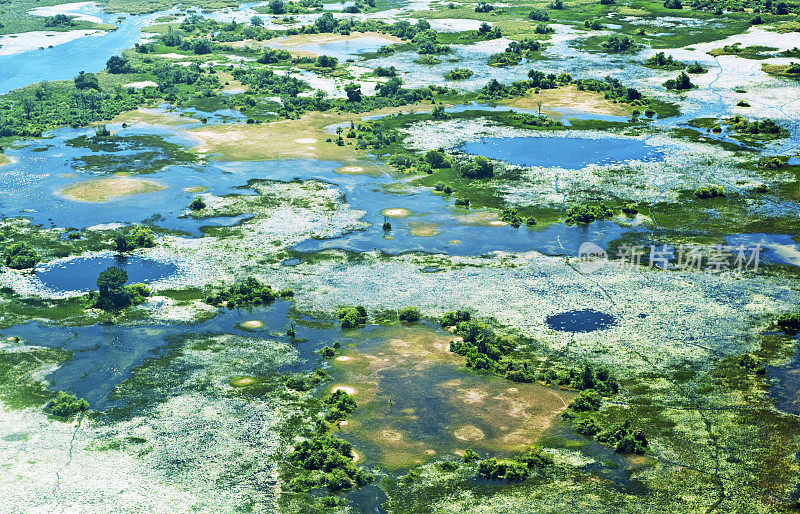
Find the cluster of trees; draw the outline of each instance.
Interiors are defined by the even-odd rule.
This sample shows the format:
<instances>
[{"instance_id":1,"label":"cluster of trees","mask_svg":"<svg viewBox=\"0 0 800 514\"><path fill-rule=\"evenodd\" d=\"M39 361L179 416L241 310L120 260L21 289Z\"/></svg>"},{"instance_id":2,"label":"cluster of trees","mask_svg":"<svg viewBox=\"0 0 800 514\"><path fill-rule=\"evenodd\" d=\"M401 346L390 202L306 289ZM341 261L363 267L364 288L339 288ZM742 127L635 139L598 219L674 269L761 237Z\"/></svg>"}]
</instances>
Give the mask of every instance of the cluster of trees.
<instances>
[{"instance_id":1,"label":"cluster of trees","mask_svg":"<svg viewBox=\"0 0 800 514\"><path fill-rule=\"evenodd\" d=\"M561 122L549 117L542 115L536 115L528 113L515 113L511 115L512 120L524 125L531 127L562 127L563 125Z\"/></svg>"},{"instance_id":2,"label":"cluster of trees","mask_svg":"<svg viewBox=\"0 0 800 514\"><path fill-rule=\"evenodd\" d=\"M665 52L659 52L645 60L644 65L648 67L669 70L683 69L687 66L683 63L674 59L672 55L666 55Z\"/></svg>"},{"instance_id":3,"label":"cluster of trees","mask_svg":"<svg viewBox=\"0 0 800 514\"><path fill-rule=\"evenodd\" d=\"M800 333L800 313L786 313L779 316L776 320L776 324L779 329L789 335L795 335Z\"/></svg>"},{"instance_id":4,"label":"cluster of trees","mask_svg":"<svg viewBox=\"0 0 800 514\"><path fill-rule=\"evenodd\" d=\"M342 329L348 329L356 328L366 324L368 319L366 310L363 306L344 307L340 308L338 312L338 316Z\"/></svg>"},{"instance_id":5,"label":"cluster of trees","mask_svg":"<svg viewBox=\"0 0 800 514\"><path fill-rule=\"evenodd\" d=\"M445 79L456 81L469 79L475 73L471 70L464 68L456 68L451 70L444 75Z\"/></svg>"},{"instance_id":6,"label":"cluster of trees","mask_svg":"<svg viewBox=\"0 0 800 514\"><path fill-rule=\"evenodd\" d=\"M358 469L353 463L354 455L351 444L326 433L328 426L320 425L321 432L316 433L309 439L297 443L287 458L288 463L304 470L318 473L309 473L294 479L290 482L290 489L308 489L318 486L325 486L330 493L349 490L356 486L361 487L370 483L374 480L374 476L366 470Z\"/></svg>"},{"instance_id":7,"label":"cluster of trees","mask_svg":"<svg viewBox=\"0 0 800 514\"><path fill-rule=\"evenodd\" d=\"M605 29L605 25L603 25L601 21L597 19L592 19L594 20L585 20L584 25L585 28L592 30L603 30Z\"/></svg>"},{"instance_id":8,"label":"cluster of trees","mask_svg":"<svg viewBox=\"0 0 800 514\"><path fill-rule=\"evenodd\" d=\"M113 266L101 272L96 280L98 291L90 291L88 298L88 304L93 307L109 311L114 311L143 303L150 294L149 288L144 284L140 283L129 285L125 285L128 280L127 272L121 268Z\"/></svg>"},{"instance_id":9,"label":"cluster of trees","mask_svg":"<svg viewBox=\"0 0 800 514\"><path fill-rule=\"evenodd\" d=\"M287 378L286 383L287 388L297 391L308 391L317 385L326 380L330 379L330 375L321 369L309 374L293 376Z\"/></svg>"},{"instance_id":10,"label":"cluster of trees","mask_svg":"<svg viewBox=\"0 0 800 514\"><path fill-rule=\"evenodd\" d=\"M619 80L608 75L604 80L590 79L579 79L574 82L578 90L585 90L589 91L602 92L605 98L612 101L628 103L635 106L642 105L646 105L649 103L647 99L643 98L640 92L636 88L623 86Z\"/></svg>"},{"instance_id":11,"label":"cluster of trees","mask_svg":"<svg viewBox=\"0 0 800 514\"><path fill-rule=\"evenodd\" d=\"M759 358L751 354L744 354L739 357L736 362L739 367L744 369L748 372L762 375L766 373L766 369L762 360Z\"/></svg>"},{"instance_id":12,"label":"cluster of trees","mask_svg":"<svg viewBox=\"0 0 800 514\"><path fill-rule=\"evenodd\" d=\"M492 66L502 67L503 66L513 66L519 64L523 57L530 59L534 57L535 52L539 51L542 45L539 41L528 38L518 41L511 41L504 52L493 54L489 57L488 64Z\"/></svg>"},{"instance_id":13,"label":"cluster of trees","mask_svg":"<svg viewBox=\"0 0 800 514\"><path fill-rule=\"evenodd\" d=\"M206 74L196 63L190 66L175 66L171 63L160 60L151 61L143 60L134 65L124 59L111 61L111 66L115 72L132 72L155 75L157 86L142 89L126 88L116 85L106 90L102 89L98 76L94 74L81 72L73 81L43 82L34 87L21 89L0 98L0 137L39 137L46 130L65 125L76 127L84 126L93 122L111 119L122 112L136 109L144 103L160 98L173 102L181 98L212 95L222 86L214 74ZM185 84L192 88L183 88Z\"/></svg>"},{"instance_id":14,"label":"cluster of trees","mask_svg":"<svg viewBox=\"0 0 800 514\"><path fill-rule=\"evenodd\" d=\"M628 35L615 35L610 36L604 41L601 44L602 49L610 53L622 53L631 50L634 46L633 40Z\"/></svg>"},{"instance_id":15,"label":"cluster of trees","mask_svg":"<svg viewBox=\"0 0 800 514\"><path fill-rule=\"evenodd\" d=\"M357 409L357 402L345 391L340 389L335 391L322 401L328 406L328 410L325 415L325 420L332 423L346 419L346 417Z\"/></svg>"},{"instance_id":16,"label":"cluster of trees","mask_svg":"<svg viewBox=\"0 0 800 514\"><path fill-rule=\"evenodd\" d=\"M529 70L528 74L529 80L517 81L508 86L501 83L495 79L490 80L485 86L478 91L479 98L485 100L496 100L524 95L530 90L553 89L573 82L572 76L568 73L552 74L546 74L537 70Z\"/></svg>"},{"instance_id":17,"label":"cluster of trees","mask_svg":"<svg viewBox=\"0 0 800 514\"><path fill-rule=\"evenodd\" d=\"M734 117L726 119L725 123L729 125L731 129L738 133L757 136L761 135L774 136L788 136L788 131L769 118L765 118L761 120L749 120L743 116L739 115L735 115Z\"/></svg>"},{"instance_id":18,"label":"cluster of trees","mask_svg":"<svg viewBox=\"0 0 800 514\"><path fill-rule=\"evenodd\" d=\"M279 291L273 290L271 286L262 283L254 277L248 277L245 281L232 285L216 294L209 295L205 300L206 303L219 307L225 305L230 309L244 307L242 306L268 304L273 302L278 298L291 298L295 293L290 289L286 289Z\"/></svg>"},{"instance_id":19,"label":"cluster of trees","mask_svg":"<svg viewBox=\"0 0 800 514\"><path fill-rule=\"evenodd\" d=\"M118 233L114 238L114 249L119 253L125 253L140 248L151 248L155 246L155 236L149 228L145 227L137 227L126 234L124 233Z\"/></svg>"},{"instance_id":20,"label":"cluster of trees","mask_svg":"<svg viewBox=\"0 0 800 514\"><path fill-rule=\"evenodd\" d=\"M602 203L598 205L576 205L570 206L567 210L565 223L569 225L574 224L587 224L597 220L605 220L614 217L614 211Z\"/></svg>"},{"instance_id":21,"label":"cluster of trees","mask_svg":"<svg viewBox=\"0 0 800 514\"><path fill-rule=\"evenodd\" d=\"M290 53L286 50L276 49L267 49L256 61L262 64L273 64L286 61L291 61L292 57Z\"/></svg>"},{"instance_id":22,"label":"cluster of trees","mask_svg":"<svg viewBox=\"0 0 800 514\"><path fill-rule=\"evenodd\" d=\"M641 428L636 427L632 427L630 420L627 419L622 422L614 425L605 430L600 431L595 437L598 442L609 445L614 448L615 452L625 454L645 454L648 448L648 442Z\"/></svg>"},{"instance_id":23,"label":"cluster of trees","mask_svg":"<svg viewBox=\"0 0 800 514\"><path fill-rule=\"evenodd\" d=\"M399 321L408 323L412 323L417 321L421 319L421 315L418 309L414 307L410 307L401 308L398 312L398 317Z\"/></svg>"},{"instance_id":24,"label":"cluster of trees","mask_svg":"<svg viewBox=\"0 0 800 514\"><path fill-rule=\"evenodd\" d=\"M543 452L538 448L531 448L527 453L505 460L498 460L494 458L485 459L478 462L477 469L478 475L485 478L496 480L505 480L511 482L525 480L531 473L554 465L554 459L549 455Z\"/></svg>"},{"instance_id":25,"label":"cluster of trees","mask_svg":"<svg viewBox=\"0 0 800 514\"><path fill-rule=\"evenodd\" d=\"M693 74L701 74L705 73L709 70L708 69L704 67L698 62L693 62L695 63L690 64L686 69L687 72Z\"/></svg>"},{"instance_id":26,"label":"cluster of trees","mask_svg":"<svg viewBox=\"0 0 800 514\"><path fill-rule=\"evenodd\" d=\"M44 408L45 411L61 418L70 418L76 414L88 410L89 406L88 402L82 398L78 398L74 395L67 393L63 391L59 391L56 397L47 402Z\"/></svg>"},{"instance_id":27,"label":"cluster of trees","mask_svg":"<svg viewBox=\"0 0 800 514\"><path fill-rule=\"evenodd\" d=\"M201 196L197 196L191 201L189 205L189 209L196 212L202 210L206 208L206 204Z\"/></svg>"},{"instance_id":28,"label":"cluster of trees","mask_svg":"<svg viewBox=\"0 0 800 514\"><path fill-rule=\"evenodd\" d=\"M743 12L747 9L757 13L770 13L776 15L785 15L790 14L790 5L783 1L775 2L772 0L693 0L691 4L691 8L696 10L711 11L718 15L728 12ZM796 3L794 7L796 12Z\"/></svg>"},{"instance_id":29,"label":"cluster of trees","mask_svg":"<svg viewBox=\"0 0 800 514\"><path fill-rule=\"evenodd\" d=\"M73 18L64 14L57 14L54 16L45 18L44 26L49 28L62 27L70 27L75 25Z\"/></svg>"},{"instance_id":30,"label":"cluster of trees","mask_svg":"<svg viewBox=\"0 0 800 514\"><path fill-rule=\"evenodd\" d=\"M33 250L29 244L24 242L9 245L5 248L4 257L6 266L13 269L29 269L35 267L40 259L39 255Z\"/></svg>"},{"instance_id":31,"label":"cluster of trees","mask_svg":"<svg viewBox=\"0 0 800 514\"><path fill-rule=\"evenodd\" d=\"M503 357L508 355L516 345L513 341L506 337L497 335L492 328L484 323L470 319L466 321L459 322L455 327L454 333L462 337L461 341L455 340L450 343L449 350L466 358L466 366L472 369L493 372L499 371L501 366L500 362Z\"/></svg>"},{"instance_id":32,"label":"cluster of trees","mask_svg":"<svg viewBox=\"0 0 800 514\"><path fill-rule=\"evenodd\" d=\"M504 209L501 215L500 220L509 224L514 227L518 227L524 223L528 226L533 226L537 224L537 220L533 217L528 217L526 220L516 209L508 208Z\"/></svg>"},{"instance_id":33,"label":"cluster of trees","mask_svg":"<svg viewBox=\"0 0 800 514\"><path fill-rule=\"evenodd\" d=\"M703 199L709 199L717 197L725 197L725 192L723 187L718 185L707 185L699 188L695 190L693 194L696 198Z\"/></svg>"},{"instance_id":34,"label":"cluster of trees","mask_svg":"<svg viewBox=\"0 0 800 514\"><path fill-rule=\"evenodd\" d=\"M674 79L669 79L663 83L664 87L672 90L683 91L693 89L696 87L690 80L689 76L686 72L682 72Z\"/></svg>"},{"instance_id":35,"label":"cluster of trees","mask_svg":"<svg viewBox=\"0 0 800 514\"><path fill-rule=\"evenodd\" d=\"M494 177L494 166L490 160L483 156L477 156L475 157L457 161L453 163L453 169L463 177L470 179L482 179Z\"/></svg>"},{"instance_id":36,"label":"cluster of trees","mask_svg":"<svg viewBox=\"0 0 800 514\"><path fill-rule=\"evenodd\" d=\"M545 22L550 20L549 14L545 11L539 10L533 10L528 13L527 18L533 21L538 21Z\"/></svg>"}]
</instances>

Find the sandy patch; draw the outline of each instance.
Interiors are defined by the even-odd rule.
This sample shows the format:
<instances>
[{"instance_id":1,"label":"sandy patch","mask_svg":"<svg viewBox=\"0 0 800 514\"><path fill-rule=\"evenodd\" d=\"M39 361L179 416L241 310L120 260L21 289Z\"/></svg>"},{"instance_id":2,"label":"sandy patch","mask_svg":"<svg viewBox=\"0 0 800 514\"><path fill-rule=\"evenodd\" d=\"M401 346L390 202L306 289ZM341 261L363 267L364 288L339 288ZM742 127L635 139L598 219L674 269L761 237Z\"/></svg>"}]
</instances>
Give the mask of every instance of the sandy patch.
<instances>
[{"instance_id":1,"label":"sandy patch","mask_svg":"<svg viewBox=\"0 0 800 514\"><path fill-rule=\"evenodd\" d=\"M403 435L399 432L395 430L389 429L385 429L380 432L381 437L388 441L395 442L401 441L403 439Z\"/></svg>"},{"instance_id":2,"label":"sandy patch","mask_svg":"<svg viewBox=\"0 0 800 514\"><path fill-rule=\"evenodd\" d=\"M538 95L532 92L522 97L500 102L501 104L525 110L536 110L538 106L537 102L542 101L542 112L549 114L560 114L546 109L550 107L567 108L596 114L626 116L632 111L632 107L622 104L616 104L604 98L602 94L589 91L579 91L573 84L561 88L549 90L542 90Z\"/></svg>"},{"instance_id":3,"label":"sandy patch","mask_svg":"<svg viewBox=\"0 0 800 514\"><path fill-rule=\"evenodd\" d=\"M180 116L170 113L158 112L142 108L140 109L123 113L119 115L112 120L113 123L132 125L138 123L142 123L151 125L174 126L200 121L190 117Z\"/></svg>"},{"instance_id":4,"label":"sandy patch","mask_svg":"<svg viewBox=\"0 0 800 514\"><path fill-rule=\"evenodd\" d=\"M483 225L487 225L493 221L498 220L499 216L497 213L488 211L476 211L468 214L456 216L456 218L461 224L478 226Z\"/></svg>"},{"instance_id":5,"label":"sandy patch","mask_svg":"<svg viewBox=\"0 0 800 514\"><path fill-rule=\"evenodd\" d=\"M248 377L244 377L236 380L232 382L232 385L238 387L243 387L251 385L256 381L252 378Z\"/></svg>"},{"instance_id":6,"label":"sandy patch","mask_svg":"<svg viewBox=\"0 0 800 514\"><path fill-rule=\"evenodd\" d=\"M159 85L155 82L151 81L141 81L139 82L133 82L125 84L124 83L124 87L139 89L142 89L146 87L156 87Z\"/></svg>"},{"instance_id":7,"label":"sandy patch","mask_svg":"<svg viewBox=\"0 0 800 514\"><path fill-rule=\"evenodd\" d=\"M441 232L438 228L438 224L433 223L421 222L412 222L411 225L410 234L414 236L421 237L431 237L440 234Z\"/></svg>"},{"instance_id":8,"label":"sandy patch","mask_svg":"<svg viewBox=\"0 0 800 514\"><path fill-rule=\"evenodd\" d=\"M58 14L64 14L69 16L75 20L85 21L97 23L102 23L102 19L97 16L91 15L80 11L84 8L97 5L94 2L74 2L57 5L38 7L32 9L27 13L34 16L52 17Z\"/></svg>"},{"instance_id":9,"label":"sandy patch","mask_svg":"<svg viewBox=\"0 0 800 514\"><path fill-rule=\"evenodd\" d=\"M455 430L454 435L458 440L465 441L477 441L485 439L485 433L477 427L473 425L465 425Z\"/></svg>"},{"instance_id":10,"label":"sandy patch","mask_svg":"<svg viewBox=\"0 0 800 514\"><path fill-rule=\"evenodd\" d=\"M333 393L337 391L343 391L347 393L349 395L355 395L357 394L357 390L351 386L343 385L336 385L331 388L331 393Z\"/></svg>"},{"instance_id":11,"label":"sandy patch","mask_svg":"<svg viewBox=\"0 0 800 514\"><path fill-rule=\"evenodd\" d=\"M349 356L337 356L335 360L339 362L347 362L353 359Z\"/></svg>"},{"instance_id":12,"label":"sandy patch","mask_svg":"<svg viewBox=\"0 0 800 514\"><path fill-rule=\"evenodd\" d=\"M415 106L385 108L359 114L345 113L312 113L295 120L284 120L260 124L249 124L243 123L205 126L187 131L185 134L198 140L199 146L193 150L205 154L218 154L221 160L237 160L241 161L287 159L313 159L343 162L342 172L382 173L380 165L366 161L367 154L366 150L357 150L354 145L339 146L332 142L325 141L332 136L326 132L325 127L343 123L360 123L362 116L392 114ZM296 140L315 139L319 143L311 147ZM417 109L430 108L430 104L416 104ZM355 168L363 168L357 172Z\"/></svg>"},{"instance_id":13,"label":"sandy patch","mask_svg":"<svg viewBox=\"0 0 800 514\"><path fill-rule=\"evenodd\" d=\"M317 140L313 138L301 138L295 140L296 143L305 144L312 144L317 142Z\"/></svg>"},{"instance_id":14,"label":"sandy patch","mask_svg":"<svg viewBox=\"0 0 800 514\"><path fill-rule=\"evenodd\" d=\"M201 193L206 191L209 189L205 186L192 186L184 188L183 189L184 192L193 193Z\"/></svg>"},{"instance_id":15,"label":"sandy patch","mask_svg":"<svg viewBox=\"0 0 800 514\"><path fill-rule=\"evenodd\" d=\"M388 45L401 42L400 38L390 35L373 32L354 32L348 35L328 33L320 34L302 34L294 35L262 42L251 40L246 40L232 44L236 47L253 46L268 46L275 49L281 49L289 51L295 57L315 57L321 54L319 52L298 48L307 45L321 45L356 40L360 38L367 37L383 40Z\"/></svg>"},{"instance_id":16,"label":"sandy patch","mask_svg":"<svg viewBox=\"0 0 800 514\"><path fill-rule=\"evenodd\" d=\"M1 154L0 155L0 166L6 165L15 162L11 157Z\"/></svg>"},{"instance_id":17,"label":"sandy patch","mask_svg":"<svg viewBox=\"0 0 800 514\"><path fill-rule=\"evenodd\" d=\"M242 323L242 326L248 328L256 329L258 328L262 328L264 324L261 321L257 320L249 320Z\"/></svg>"},{"instance_id":18,"label":"sandy patch","mask_svg":"<svg viewBox=\"0 0 800 514\"><path fill-rule=\"evenodd\" d=\"M508 223L500 220L494 220L487 223L488 226L497 227L503 227L508 225Z\"/></svg>"},{"instance_id":19,"label":"sandy patch","mask_svg":"<svg viewBox=\"0 0 800 514\"><path fill-rule=\"evenodd\" d=\"M386 217L397 218L408 216L411 212L407 209L401 208L388 208L381 211L381 214Z\"/></svg>"},{"instance_id":20,"label":"sandy patch","mask_svg":"<svg viewBox=\"0 0 800 514\"><path fill-rule=\"evenodd\" d=\"M60 192L61 195L72 200L88 202L105 202L117 197L157 192L166 189L166 187L154 181L125 177L111 178L85 181L65 187Z\"/></svg>"},{"instance_id":21,"label":"sandy patch","mask_svg":"<svg viewBox=\"0 0 800 514\"><path fill-rule=\"evenodd\" d=\"M83 37L98 36L106 34L106 31L98 30L88 30L84 29L64 32L42 31L35 31L10 35L0 36L0 55L13 55L51 46L57 46Z\"/></svg>"},{"instance_id":22,"label":"sandy patch","mask_svg":"<svg viewBox=\"0 0 800 514\"><path fill-rule=\"evenodd\" d=\"M364 167L360 166L343 166L336 170L336 171L340 173L349 174L360 174L364 172Z\"/></svg>"}]
</instances>

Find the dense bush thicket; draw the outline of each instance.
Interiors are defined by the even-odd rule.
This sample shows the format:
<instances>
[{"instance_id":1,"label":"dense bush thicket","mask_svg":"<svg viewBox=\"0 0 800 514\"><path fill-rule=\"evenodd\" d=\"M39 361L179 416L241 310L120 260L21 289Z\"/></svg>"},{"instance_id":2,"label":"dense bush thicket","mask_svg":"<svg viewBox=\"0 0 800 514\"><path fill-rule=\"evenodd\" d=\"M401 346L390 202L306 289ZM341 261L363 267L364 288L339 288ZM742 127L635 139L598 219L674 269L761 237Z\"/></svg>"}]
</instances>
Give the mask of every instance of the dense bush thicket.
<instances>
[{"instance_id":1,"label":"dense bush thicket","mask_svg":"<svg viewBox=\"0 0 800 514\"><path fill-rule=\"evenodd\" d=\"M248 277L245 281L232 285L216 294L209 295L205 300L208 304L216 306L226 306L230 309L251 305L269 304L273 302L278 298L291 298L295 293L290 289L286 289L279 291L273 290L271 286L262 283L254 277Z\"/></svg>"},{"instance_id":2,"label":"dense bush thicket","mask_svg":"<svg viewBox=\"0 0 800 514\"><path fill-rule=\"evenodd\" d=\"M15 243L10 245L5 248L5 263L9 268L16 269L27 269L35 267L40 260L38 254L32 249L28 243L23 242L21 243Z\"/></svg>"}]
</instances>

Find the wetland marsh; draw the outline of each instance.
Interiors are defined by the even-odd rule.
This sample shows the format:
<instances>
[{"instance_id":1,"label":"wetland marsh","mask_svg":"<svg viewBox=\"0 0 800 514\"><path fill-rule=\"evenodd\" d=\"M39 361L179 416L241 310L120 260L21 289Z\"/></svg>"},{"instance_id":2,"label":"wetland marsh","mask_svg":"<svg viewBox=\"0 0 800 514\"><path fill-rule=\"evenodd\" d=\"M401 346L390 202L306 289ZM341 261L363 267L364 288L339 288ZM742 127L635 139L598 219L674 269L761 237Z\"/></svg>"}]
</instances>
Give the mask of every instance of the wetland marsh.
<instances>
[{"instance_id":1,"label":"wetland marsh","mask_svg":"<svg viewBox=\"0 0 800 514\"><path fill-rule=\"evenodd\" d=\"M95 3L0 2L0 451L4 511L345 512L790 512L800 504L797 335L800 331L800 84L793 75L800 12L794 2L699 3L583 0L452 4L424 1L288 2L246 3L193 0L180 6L124 0Z\"/></svg>"}]
</instances>

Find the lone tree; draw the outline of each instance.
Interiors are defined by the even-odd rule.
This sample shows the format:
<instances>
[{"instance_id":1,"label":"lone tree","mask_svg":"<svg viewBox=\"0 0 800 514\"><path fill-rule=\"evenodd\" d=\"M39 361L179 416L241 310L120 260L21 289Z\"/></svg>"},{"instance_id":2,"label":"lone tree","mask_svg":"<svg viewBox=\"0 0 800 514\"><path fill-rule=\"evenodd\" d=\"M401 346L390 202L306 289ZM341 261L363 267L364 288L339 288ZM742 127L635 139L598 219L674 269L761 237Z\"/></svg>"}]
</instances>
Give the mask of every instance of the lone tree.
<instances>
[{"instance_id":1,"label":"lone tree","mask_svg":"<svg viewBox=\"0 0 800 514\"><path fill-rule=\"evenodd\" d=\"M90 305L106 310L116 310L144 302L146 297L151 293L145 284L135 284L128 286L125 285L128 279L127 271L113 265L100 273L96 281L99 293L90 293Z\"/></svg>"},{"instance_id":2,"label":"lone tree","mask_svg":"<svg viewBox=\"0 0 800 514\"><path fill-rule=\"evenodd\" d=\"M97 77L92 73L86 73L82 70L74 79L74 84L76 88L81 90L90 89L101 90Z\"/></svg>"}]
</instances>

